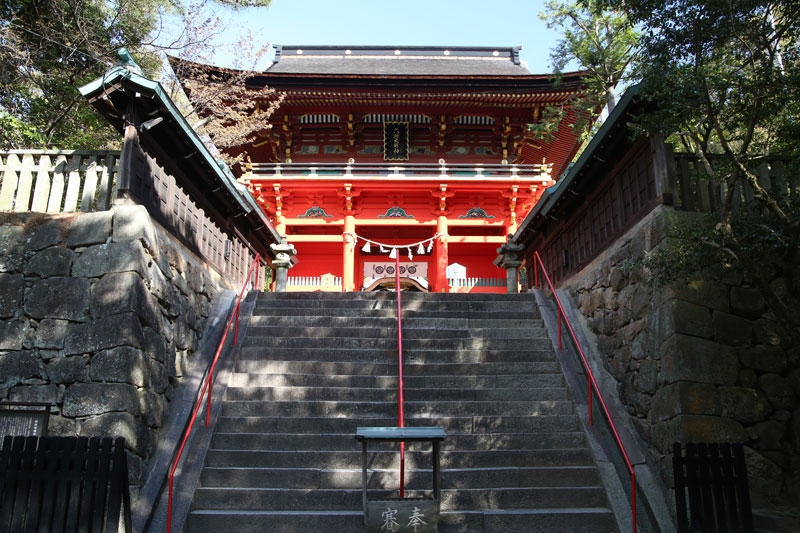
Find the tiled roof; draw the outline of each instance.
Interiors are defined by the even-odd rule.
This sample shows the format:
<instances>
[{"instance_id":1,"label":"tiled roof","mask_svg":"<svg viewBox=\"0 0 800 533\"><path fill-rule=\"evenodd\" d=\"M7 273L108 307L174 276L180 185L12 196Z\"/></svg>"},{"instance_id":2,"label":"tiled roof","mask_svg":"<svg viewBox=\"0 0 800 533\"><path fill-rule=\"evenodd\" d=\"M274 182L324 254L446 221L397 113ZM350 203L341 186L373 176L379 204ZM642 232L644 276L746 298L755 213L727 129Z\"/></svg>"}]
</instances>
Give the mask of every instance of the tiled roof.
<instances>
[{"instance_id":1,"label":"tiled roof","mask_svg":"<svg viewBox=\"0 0 800 533\"><path fill-rule=\"evenodd\" d=\"M265 71L270 73L315 74L394 75L468 76L498 76L531 75L519 58L519 47L510 48L506 47L489 48L475 47L404 47L382 46L378 47L314 46L276 46L275 62Z\"/></svg>"}]
</instances>

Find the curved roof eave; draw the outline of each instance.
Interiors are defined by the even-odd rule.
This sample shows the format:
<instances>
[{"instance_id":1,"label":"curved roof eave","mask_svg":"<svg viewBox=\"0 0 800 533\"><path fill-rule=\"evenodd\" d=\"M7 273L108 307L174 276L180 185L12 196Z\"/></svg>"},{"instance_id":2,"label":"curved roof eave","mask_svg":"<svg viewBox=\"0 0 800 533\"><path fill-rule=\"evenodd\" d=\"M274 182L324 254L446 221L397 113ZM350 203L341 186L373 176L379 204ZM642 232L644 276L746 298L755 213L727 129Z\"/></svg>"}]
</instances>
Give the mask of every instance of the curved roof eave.
<instances>
[{"instance_id":1,"label":"curved roof eave","mask_svg":"<svg viewBox=\"0 0 800 533\"><path fill-rule=\"evenodd\" d=\"M572 88L581 84L588 71L573 71L560 73L499 75L485 74L454 75L442 74L360 74L338 73L300 73L260 71L227 68L190 61L171 56L167 56L169 64L174 70L176 66L182 63L204 70L222 75L239 76L246 73L249 80L261 80L268 85L270 80L275 81L283 80L296 82L301 81L309 82L315 80L321 83L329 83L333 80L346 80L350 82L361 81L397 81L406 80L410 82L419 81L461 81L465 80L506 83L536 82L540 84L558 78L562 80L563 87L555 87L556 90ZM553 90L551 82L548 89Z\"/></svg>"},{"instance_id":2,"label":"curved roof eave","mask_svg":"<svg viewBox=\"0 0 800 533\"><path fill-rule=\"evenodd\" d=\"M520 225L512 238L514 242L518 243L523 235L536 218L546 217L555 206L557 202L577 177L590 159L594 157L603 141L610 133L615 125L625 113L636 95L640 93L640 83L628 88L620 100L606 119L576 162L571 164L560 180L554 185L545 190L541 198L531 210Z\"/></svg>"},{"instance_id":3,"label":"curved roof eave","mask_svg":"<svg viewBox=\"0 0 800 533\"><path fill-rule=\"evenodd\" d=\"M252 196L247 191L242 192L232 173L224 171L194 130L188 123L164 90L160 83L145 77L122 66L114 66L101 77L79 88L79 92L86 98L101 94L109 84L126 82L142 92L150 92L157 98L159 102L180 128L180 132L208 165L222 184L243 210L245 214L256 213L262 223L270 230L276 242L280 242L280 237Z\"/></svg>"}]
</instances>

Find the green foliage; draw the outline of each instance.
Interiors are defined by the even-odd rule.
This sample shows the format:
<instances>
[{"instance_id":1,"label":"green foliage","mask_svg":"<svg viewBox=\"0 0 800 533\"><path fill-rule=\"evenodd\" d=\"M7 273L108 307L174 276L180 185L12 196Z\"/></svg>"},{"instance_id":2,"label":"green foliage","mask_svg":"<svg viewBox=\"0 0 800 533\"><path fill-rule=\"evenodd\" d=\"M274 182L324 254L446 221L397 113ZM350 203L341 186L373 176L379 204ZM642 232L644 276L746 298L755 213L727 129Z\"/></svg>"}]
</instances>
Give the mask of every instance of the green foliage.
<instances>
[{"instance_id":1,"label":"green foliage","mask_svg":"<svg viewBox=\"0 0 800 533\"><path fill-rule=\"evenodd\" d=\"M704 272L714 279L724 279L734 273L745 275L753 282L769 283L778 278L784 280L787 287L797 286L800 281L800 273L795 269L787 269L784 258L793 252L791 234L783 230L769 214L751 213L735 217L732 222L732 233L736 235L735 251L732 245L730 233L721 229L713 216L682 212L679 217L669 230L669 236L659 248L648 256L626 262L624 269L635 270L643 267L652 271L654 282L665 284L695 279L698 272ZM787 210L795 216L800 216L800 201L796 200L787 205ZM793 298L790 293L784 297Z\"/></svg>"},{"instance_id":2,"label":"green foliage","mask_svg":"<svg viewBox=\"0 0 800 533\"><path fill-rule=\"evenodd\" d=\"M42 147L94 149L115 146L120 138L105 121L97 116L77 91L78 87L101 76L117 62L116 49L127 47L148 78L158 79L162 66L159 52L166 49L176 52L212 45L210 28L218 31L217 21L207 8L211 0L0 0L0 110L3 114L0 149ZM269 4L269 0L217 0L218 4L235 9Z\"/></svg>"},{"instance_id":3,"label":"green foliage","mask_svg":"<svg viewBox=\"0 0 800 533\"><path fill-rule=\"evenodd\" d=\"M698 272L721 269L726 270L731 268L730 258L723 255L718 246L707 246L708 242L722 243L724 237L716 231L713 218L708 216L692 214L673 223L669 230L669 235L658 249L649 255L626 261L621 267L629 271L634 271L645 267L653 274L653 281L659 285L682 281L687 281L695 278Z\"/></svg>"},{"instance_id":4,"label":"green foliage","mask_svg":"<svg viewBox=\"0 0 800 533\"><path fill-rule=\"evenodd\" d=\"M573 98L563 106L554 106L546 108L539 123L530 125L537 137L547 140L552 139L563 120L571 114L575 114L575 121L570 125L582 141L588 138L592 131L592 125L598 112L605 104L611 110L615 104L614 89L620 81L625 80L627 66L634 60L639 34L622 10L605 8L596 0L584 0L569 2L551 0L546 5L546 11L540 13L540 18L546 21L549 28L560 28L563 36L551 53L553 69L558 75L573 61L585 72L585 87L583 93Z\"/></svg>"},{"instance_id":5,"label":"green foliage","mask_svg":"<svg viewBox=\"0 0 800 533\"><path fill-rule=\"evenodd\" d=\"M0 44L0 109L24 125L26 131L34 131L35 135L3 135L2 148L31 147L31 141L37 145L64 148L100 148L114 142L117 137L106 123L98 119L76 91L78 86L102 75L108 67L116 63L115 50L120 46L128 46L141 58L146 60L141 44L156 26L160 4L153 0L139 0L135 2L106 2L99 0L58 0L46 2L31 0L4 0L0 6Z\"/></svg>"},{"instance_id":6,"label":"green foliage","mask_svg":"<svg viewBox=\"0 0 800 533\"><path fill-rule=\"evenodd\" d=\"M659 111L651 116L650 124L684 137L686 145L700 151L729 153L731 157L770 153L776 148L797 151L800 136L796 135L800 80L798 36L800 32L800 8L797 3L775 4L766 1L746 0L676 1L626 0L624 4L633 20L646 28L642 41L642 55L648 59L637 65L637 76L642 79L645 92L659 103ZM622 0L607 3L622 6Z\"/></svg>"},{"instance_id":7,"label":"green foliage","mask_svg":"<svg viewBox=\"0 0 800 533\"><path fill-rule=\"evenodd\" d=\"M0 110L0 147L21 146L29 146L42 145L44 141L39 132L29 124L24 122L18 118L4 111Z\"/></svg>"},{"instance_id":8,"label":"green foliage","mask_svg":"<svg viewBox=\"0 0 800 533\"><path fill-rule=\"evenodd\" d=\"M273 279L273 268L265 268L264 272L264 276L261 290L264 292L270 292Z\"/></svg>"},{"instance_id":9,"label":"green foliage","mask_svg":"<svg viewBox=\"0 0 800 533\"><path fill-rule=\"evenodd\" d=\"M771 187L760 180L753 162L771 154L800 155L800 3L755 0L601 0L604 7L625 9L632 21L643 29L635 75L641 79L641 94L655 103L656 109L638 120L643 128L668 135L681 149L694 153L707 177L727 191L741 190L756 200L748 212L737 208L737 196L729 193L709 225L675 241L649 260L662 277L724 263L742 272L761 292L774 314L795 329L800 329L800 320L795 310L800 299L798 272L800 268L800 209L796 197L788 201L786 191ZM784 280L787 291L779 296L770 284L776 275ZM797 167L785 171L790 182L796 179Z\"/></svg>"}]
</instances>

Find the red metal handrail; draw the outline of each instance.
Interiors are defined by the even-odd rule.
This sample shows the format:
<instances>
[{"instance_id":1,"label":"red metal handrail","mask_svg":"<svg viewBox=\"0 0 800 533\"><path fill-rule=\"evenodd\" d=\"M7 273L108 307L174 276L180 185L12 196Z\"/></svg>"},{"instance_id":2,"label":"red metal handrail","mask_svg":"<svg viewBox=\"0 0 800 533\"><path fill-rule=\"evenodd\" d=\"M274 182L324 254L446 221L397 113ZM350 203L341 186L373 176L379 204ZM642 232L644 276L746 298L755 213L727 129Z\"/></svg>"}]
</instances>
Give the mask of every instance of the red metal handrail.
<instances>
[{"instance_id":1,"label":"red metal handrail","mask_svg":"<svg viewBox=\"0 0 800 533\"><path fill-rule=\"evenodd\" d=\"M214 370L224 346L231 324L235 319L234 344L237 344L239 311L242 298L255 268L256 269L255 280L256 289L258 289L258 271L260 267L260 255L257 254L250 268L226 327L213 359L209 366L202 388L196 400L194 409L188 425L184 432L180 446L171 466L169 474L168 502L167 533L171 532L171 525L174 475L199 410L203 403L203 398L207 391L207 401L205 426L208 427L210 420L211 402Z\"/></svg>"},{"instance_id":2,"label":"red metal handrail","mask_svg":"<svg viewBox=\"0 0 800 533\"><path fill-rule=\"evenodd\" d=\"M559 350L562 350L562 329L561 325L562 317L581 359L587 375L589 415L589 423L593 426L592 403L593 389L597 396L614 436L631 476L631 487L633 532L636 533L637 528L636 517L636 482L635 471L607 407L585 355L581 348L571 324L564 311L560 301L542 260L539 254L535 250L534 255L534 286L539 289L538 267L541 267L542 273L552 293L558 308L558 334Z\"/></svg>"},{"instance_id":3,"label":"red metal handrail","mask_svg":"<svg viewBox=\"0 0 800 533\"><path fill-rule=\"evenodd\" d=\"M397 310L397 325L399 374L398 391L398 427L404 427L403 367L402 334L400 274L399 252L395 247L395 271ZM400 498L404 498L404 475L405 443L401 441L400 446Z\"/></svg>"}]
</instances>

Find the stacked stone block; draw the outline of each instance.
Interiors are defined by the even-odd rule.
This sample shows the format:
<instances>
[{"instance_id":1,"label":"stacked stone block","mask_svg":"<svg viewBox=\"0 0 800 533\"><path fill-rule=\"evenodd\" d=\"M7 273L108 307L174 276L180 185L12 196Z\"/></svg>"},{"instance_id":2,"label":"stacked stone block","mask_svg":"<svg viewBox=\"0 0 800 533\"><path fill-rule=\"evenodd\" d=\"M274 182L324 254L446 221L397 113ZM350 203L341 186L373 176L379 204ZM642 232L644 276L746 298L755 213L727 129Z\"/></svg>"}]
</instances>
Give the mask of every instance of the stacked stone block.
<instances>
[{"instance_id":1,"label":"stacked stone block","mask_svg":"<svg viewBox=\"0 0 800 533\"><path fill-rule=\"evenodd\" d=\"M126 437L133 485L141 481L144 465L151 456L167 411L172 387L178 383L197 346L214 297L226 284L152 221L143 206L121 206L108 211L72 215L2 214L0 220L0 399L22 402L46 402L52 404L49 435L120 436Z\"/></svg>"},{"instance_id":2,"label":"stacked stone block","mask_svg":"<svg viewBox=\"0 0 800 533\"><path fill-rule=\"evenodd\" d=\"M619 393L640 432L661 461L664 477L671 478L671 442L745 442L752 493L756 506L782 499L789 502L800 487L800 350L792 345L787 334L769 311L761 294L738 272L702 273L691 281L662 285L641 268L631 268L631 259L637 259L670 236L670 228L684 216L694 215L657 209L566 284L596 341L607 369L618 383ZM772 281L778 290L784 285L781 279Z\"/></svg>"}]
</instances>

